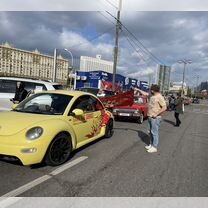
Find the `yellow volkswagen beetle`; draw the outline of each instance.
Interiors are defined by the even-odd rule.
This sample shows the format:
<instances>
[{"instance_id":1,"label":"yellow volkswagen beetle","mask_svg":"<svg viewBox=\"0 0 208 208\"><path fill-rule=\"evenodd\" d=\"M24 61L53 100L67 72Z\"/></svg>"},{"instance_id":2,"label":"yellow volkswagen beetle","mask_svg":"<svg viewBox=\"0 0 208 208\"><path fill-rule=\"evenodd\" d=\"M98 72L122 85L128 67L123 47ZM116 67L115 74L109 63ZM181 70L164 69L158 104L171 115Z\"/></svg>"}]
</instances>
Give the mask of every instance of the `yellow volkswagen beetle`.
<instances>
[{"instance_id":1,"label":"yellow volkswagen beetle","mask_svg":"<svg viewBox=\"0 0 208 208\"><path fill-rule=\"evenodd\" d=\"M68 160L72 151L101 137L111 137L113 133L113 117L111 113L104 109L103 105L98 98L91 94L78 91L68 92L70 91L48 91L33 95L14 107L11 112L0 112L0 155L19 159L23 165L29 165L44 162L48 165L55 166L62 164Z\"/></svg>"}]
</instances>

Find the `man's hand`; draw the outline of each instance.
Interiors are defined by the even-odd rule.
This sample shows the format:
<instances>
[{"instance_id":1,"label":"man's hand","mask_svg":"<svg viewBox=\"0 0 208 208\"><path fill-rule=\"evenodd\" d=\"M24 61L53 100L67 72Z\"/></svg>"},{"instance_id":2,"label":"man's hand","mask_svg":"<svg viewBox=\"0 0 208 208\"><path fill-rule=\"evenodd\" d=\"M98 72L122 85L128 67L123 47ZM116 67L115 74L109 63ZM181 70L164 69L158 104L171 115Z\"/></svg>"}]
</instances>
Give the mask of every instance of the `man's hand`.
<instances>
[{"instance_id":1,"label":"man's hand","mask_svg":"<svg viewBox=\"0 0 208 208\"><path fill-rule=\"evenodd\" d=\"M161 115L161 114L167 110L167 107L165 106L163 106L159 112L158 110L158 112L153 114L152 117L152 118L156 118L156 117Z\"/></svg>"}]
</instances>

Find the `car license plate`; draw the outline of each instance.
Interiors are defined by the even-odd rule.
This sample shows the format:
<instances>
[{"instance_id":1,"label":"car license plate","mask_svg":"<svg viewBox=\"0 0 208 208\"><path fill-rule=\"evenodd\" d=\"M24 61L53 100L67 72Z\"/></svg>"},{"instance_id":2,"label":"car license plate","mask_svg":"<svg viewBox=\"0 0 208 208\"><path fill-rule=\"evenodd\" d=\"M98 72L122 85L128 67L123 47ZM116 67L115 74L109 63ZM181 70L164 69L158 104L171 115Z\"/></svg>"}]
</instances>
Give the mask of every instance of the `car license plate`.
<instances>
[{"instance_id":1,"label":"car license plate","mask_svg":"<svg viewBox=\"0 0 208 208\"><path fill-rule=\"evenodd\" d=\"M126 113L119 113L120 116L130 116L130 114Z\"/></svg>"}]
</instances>

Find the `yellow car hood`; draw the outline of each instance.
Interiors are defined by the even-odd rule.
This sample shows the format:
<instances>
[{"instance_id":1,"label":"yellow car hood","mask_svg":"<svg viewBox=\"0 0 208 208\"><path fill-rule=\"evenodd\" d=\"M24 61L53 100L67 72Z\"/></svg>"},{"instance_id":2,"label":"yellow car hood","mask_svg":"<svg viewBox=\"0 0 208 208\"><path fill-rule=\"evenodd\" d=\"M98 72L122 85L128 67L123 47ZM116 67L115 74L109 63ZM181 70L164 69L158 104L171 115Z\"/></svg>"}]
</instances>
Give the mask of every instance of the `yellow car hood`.
<instances>
[{"instance_id":1,"label":"yellow car hood","mask_svg":"<svg viewBox=\"0 0 208 208\"><path fill-rule=\"evenodd\" d=\"M35 114L25 113L16 112L10 111L12 112L1 112L0 115L0 136L4 136L13 135L23 130L24 129L34 126L34 125L39 126L39 123L46 120L50 119L54 116L46 115Z\"/></svg>"}]
</instances>

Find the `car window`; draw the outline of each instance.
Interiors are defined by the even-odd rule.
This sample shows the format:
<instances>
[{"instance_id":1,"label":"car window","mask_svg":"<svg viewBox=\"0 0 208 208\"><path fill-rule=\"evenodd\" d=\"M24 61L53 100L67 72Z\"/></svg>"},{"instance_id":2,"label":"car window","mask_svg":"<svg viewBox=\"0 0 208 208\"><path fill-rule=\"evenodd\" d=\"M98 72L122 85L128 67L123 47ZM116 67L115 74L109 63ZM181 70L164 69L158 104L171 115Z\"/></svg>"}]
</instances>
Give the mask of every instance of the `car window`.
<instances>
[{"instance_id":1,"label":"car window","mask_svg":"<svg viewBox=\"0 0 208 208\"><path fill-rule=\"evenodd\" d=\"M71 96L59 94L35 94L28 99L19 104L17 108L15 110L20 112L29 113L43 114L52 115L63 115L69 103L73 97Z\"/></svg>"},{"instance_id":2,"label":"car window","mask_svg":"<svg viewBox=\"0 0 208 208\"><path fill-rule=\"evenodd\" d=\"M63 89L63 85L60 85L56 84L52 86L57 90L62 90Z\"/></svg>"},{"instance_id":3,"label":"car window","mask_svg":"<svg viewBox=\"0 0 208 208\"><path fill-rule=\"evenodd\" d=\"M89 95L83 95L85 96L80 96L74 103L70 111L71 112L75 109L80 109L84 111L85 112L92 112L100 110L104 109L103 108L103 107L99 100Z\"/></svg>"},{"instance_id":4,"label":"car window","mask_svg":"<svg viewBox=\"0 0 208 208\"><path fill-rule=\"evenodd\" d=\"M44 84L37 83L24 81L25 87L25 89L29 92L30 91L34 91L35 93L45 91L47 90Z\"/></svg>"},{"instance_id":5,"label":"car window","mask_svg":"<svg viewBox=\"0 0 208 208\"><path fill-rule=\"evenodd\" d=\"M134 102L137 104L143 104L144 103L144 99L140 97L138 97L134 99Z\"/></svg>"},{"instance_id":6,"label":"car window","mask_svg":"<svg viewBox=\"0 0 208 208\"><path fill-rule=\"evenodd\" d=\"M4 79L0 80L0 92L3 93L15 93L16 89L16 81L14 80L2 80Z\"/></svg>"},{"instance_id":7,"label":"car window","mask_svg":"<svg viewBox=\"0 0 208 208\"><path fill-rule=\"evenodd\" d=\"M35 87L34 83L30 82L25 82L24 80L25 88L28 92L30 91L34 91Z\"/></svg>"},{"instance_id":8,"label":"car window","mask_svg":"<svg viewBox=\"0 0 208 208\"><path fill-rule=\"evenodd\" d=\"M36 92L47 91L47 89L45 85L44 84L34 83L35 84L35 88L34 91Z\"/></svg>"}]
</instances>

